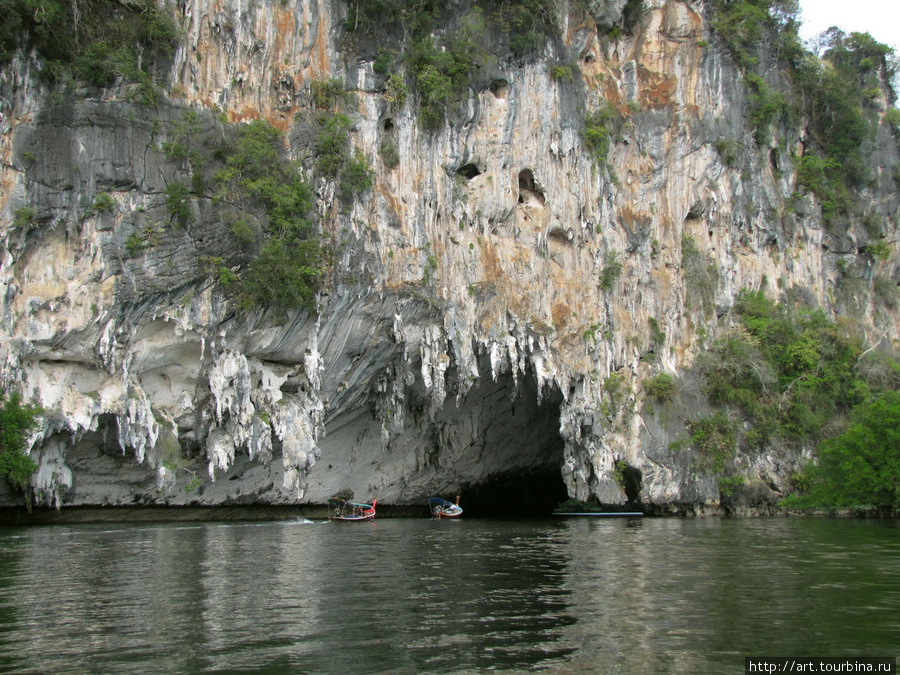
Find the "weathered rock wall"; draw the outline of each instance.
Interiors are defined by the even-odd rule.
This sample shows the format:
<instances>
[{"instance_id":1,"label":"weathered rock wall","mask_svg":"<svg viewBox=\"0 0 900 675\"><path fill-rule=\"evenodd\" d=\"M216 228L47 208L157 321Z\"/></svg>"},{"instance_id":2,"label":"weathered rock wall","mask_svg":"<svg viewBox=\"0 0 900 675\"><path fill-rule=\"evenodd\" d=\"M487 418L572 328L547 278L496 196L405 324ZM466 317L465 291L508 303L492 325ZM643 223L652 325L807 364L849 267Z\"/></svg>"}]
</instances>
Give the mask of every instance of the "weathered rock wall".
<instances>
[{"instance_id":1,"label":"weathered rock wall","mask_svg":"<svg viewBox=\"0 0 900 675\"><path fill-rule=\"evenodd\" d=\"M122 88L59 103L37 81L33 65L22 60L3 74L1 276L3 287L3 379L46 410L30 454L41 464L33 483L38 500L53 505L320 502L340 491L385 503L414 504L431 494L476 493L487 485L557 483L546 491L619 504L626 499L614 473L617 459L641 471L641 500L659 508L719 509L716 478L697 470L690 453L669 449L688 419L706 408L691 366L743 287L800 288L825 309L842 311L834 292L841 255L856 266L855 231L829 235L813 198L798 199L790 152L803 152L803 126L772 133L771 147L758 147L746 122L748 102L738 70L710 32L703 1L651 0L633 33L613 39L597 31L597 23L618 21L624 2L597 3L593 16L564 12L564 43L533 63L495 63L482 75L491 85L470 94L436 132L421 128L412 95L400 109L385 100L383 78L346 46L341 3L312 0L295 3L190 0L179 7L184 36L173 65L171 103L154 110L126 102ZM352 139L375 170L374 188L346 208L328 180L317 181L319 227L334 249L334 270L319 298L317 315L239 312L202 262L214 258L242 263L222 224L245 211L208 193L193 200L191 225L176 227L165 205L165 187L183 176L184 167L161 150L186 109L198 111L203 128L213 128L217 109L236 122L262 117L288 132L289 151L303 160L302 120L311 114L310 82L337 77L354 93ZM799 451L771 450L740 458L764 510L798 465ZM609 103L624 117L606 167L594 162L581 137L584 112ZM870 212L891 218L899 205L888 178L900 162L886 126L880 133L875 182L865 194ZM687 235L719 271L708 308L686 279L681 246ZM677 376L682 395L671 404L655 405L643 394L642 380L661 371ZM875 336L897 339L897 316L876 315L863 293L855 316ZM576 63L582 75L570 81L552 76L558 61ZM387 138L400 154L395 169L385 166L378 149ZM716 144L727 139L741 149L737 160L724 161ZM99 211L92 205L101 191L113 196L114 209ZM623 266L611 285L600 281L612 259ZM897 278L894 257L879 272ZM859 278L871 282L872 269L859 269Z\"/></svg>"}]
</instances>

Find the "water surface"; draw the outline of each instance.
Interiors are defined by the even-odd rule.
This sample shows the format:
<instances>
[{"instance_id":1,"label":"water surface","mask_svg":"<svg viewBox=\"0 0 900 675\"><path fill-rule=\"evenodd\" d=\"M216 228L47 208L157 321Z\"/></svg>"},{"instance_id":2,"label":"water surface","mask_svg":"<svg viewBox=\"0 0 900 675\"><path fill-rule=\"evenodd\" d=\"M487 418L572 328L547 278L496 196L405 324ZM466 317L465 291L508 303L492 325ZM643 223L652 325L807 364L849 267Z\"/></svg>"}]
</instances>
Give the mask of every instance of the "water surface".
<instances>
[{"instance_id":1,"label":"water surface","mask_svg":"<svg viewBox=\"0 0 900 675\"><path fill-rule=\"evenodd\" d=\"M0 673L454 673L487 671L585 673L741 673L744 656L898 656L900 641L900 530L891 522L813 519L565 519L526 521L434 521L424 517L348 524L309 521L95 526L82 525L0 529Z\"/></svg>"}]
</instances>

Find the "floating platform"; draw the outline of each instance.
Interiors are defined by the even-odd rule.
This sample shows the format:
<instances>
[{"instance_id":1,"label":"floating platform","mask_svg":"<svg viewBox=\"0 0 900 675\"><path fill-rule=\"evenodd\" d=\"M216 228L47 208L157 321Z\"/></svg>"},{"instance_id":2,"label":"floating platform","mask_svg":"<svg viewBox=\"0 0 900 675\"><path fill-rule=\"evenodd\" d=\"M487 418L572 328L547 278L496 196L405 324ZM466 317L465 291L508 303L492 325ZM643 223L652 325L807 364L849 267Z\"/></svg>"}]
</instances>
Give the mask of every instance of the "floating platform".
<instances>
[{"instance_id":1,"label":"floating platform","mask_svg":"<svg viewBox=\"0 0 900 675\"><path fill-rule=\"evenodd\" d=\"M553 516L569 516L592 517L641 517L645 515L641 512L554 512Z\"/></svg>"}]
</instances>

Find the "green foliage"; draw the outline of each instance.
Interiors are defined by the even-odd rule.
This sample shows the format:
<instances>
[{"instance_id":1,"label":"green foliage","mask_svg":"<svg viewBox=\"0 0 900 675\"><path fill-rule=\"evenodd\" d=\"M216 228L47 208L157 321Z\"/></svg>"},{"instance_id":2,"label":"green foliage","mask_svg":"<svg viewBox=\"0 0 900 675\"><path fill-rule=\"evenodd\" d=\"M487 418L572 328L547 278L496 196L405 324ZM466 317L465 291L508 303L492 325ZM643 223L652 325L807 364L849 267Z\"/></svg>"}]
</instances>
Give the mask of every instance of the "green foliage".
<instances>
[{"instance_id":1,"label":"green foliage","mask_svg":"<svg viewBox=\"0 0 900 675\"><path fill-rule=\"evenodd\" d=\"M6 479L12 487L23 492L28 486L31 476L37 468L36 464L26 453L29 436L37 426L37 416L42 412L38 407L23 405L19 393L6 394L4 390L0 389L0 449L0 476Z\"/></svg>"},{"instance_id":2,"label":"green foliage","mask_svg":"<svg viewBox=\"0 0 900 675\"><path fill-rule=\"evenodd\" d=\"M606 377L603 382L603 387L605 391L609 396L609 403L611 407L606 410L606 414L612 416L619 407L624 403L631 391L623 373L619 372L615 372Z\"/></svg>"},{"instance_id":3,"label":"green foliage","mask_svg":"<svg viewBox=\"0 0 900 675\"><path fill-rule=\"evenodd\" d=\"M847 187L857 187L864 182L867 172L862 155L861 145L873 130L864 113L862 94L847 73L833 67L820 69L807 74L805 78L796 75L807 102L805 111L809 119L809 131L823 159L838 163L831 183L838 184L838 179Z\"/></svg>"},{"instance_id":4,"label":"green foliage","mask_svg":"<svg viewBox=\"0 0 900 675\"><path fill-rule=\"evenodd\" d=\"M616 460L614 463L614 478L617 485L624 490L625 484L625 472L628 467L627 463L621 460Z\"/></svg>"},{"instance_id":5,"label":"green foliage","mask_svg":"<svg viewBox=\"0 0 900 675\"><path fill-rule=\"evenodd\" d=\"M22 207L14 210L12 225L15 228L25 228L36 224L37 220L37 212L35 208L31 207Z\"/></svg>"},{"instance_id":6,"label":"green foliage","mask_svg":"<svg viewBox=\"0 0 900 675\"><path fill-rule=\"evenodd\" d=\"M209 161L210 151L208 130L201 122L196 111L188 108L182 113L181 118L172 122L167 130L170 140L163 142L160 147L167 158L176 162L186 162L195 171L202 167Z\"/></svg>"},{"instance_id":7,"label":"green foliage","mask_svg":"<svg viewBox=\"0 0 900 675\"><path fill-rule=\"evenodd\" d=\"M399 151L396 143L387 138L382 140L379 151L383 164L388 170L392 170L398 166L400 161Z\"/></svg>"},{"instance_id":8,"label":"green foliage","mask_svg":"<svg viewBox=\"0 0 900 675\"><path fill-rule=\"evenodd\" d=\"M128 252L129 256L133 258L138 256L145 247L145 243L142 237L137 232L132 232L127 239L125 245Z\"/></svg>"},{"instance_id":9,"label":"green foliage","mask_svg":"<svg viewBox=\"0 0 900 675\"><path fill-rule=\"evenodd\" d=\"M786 111L786 105L782 94L771 92L768 86L762 78L757 75L751 73L746 75L744 80L749 92L748 100L750 107L748 118L750 125L754 130L754 139L759 144L764 143L772 125L779 115Z\"/></svg>"},{"instance_id":10,"label":"green foliage","mask_svg":"<svg viewBox=\"0 0 900 675\"><path fill-rule=\"evenodd\" d=\"M406 101L408 94L408 90L406 85L401 76L397 74L392 74L387 80L385 84L384 95L385 100L389 102L393 108L397 109L402 108Z\"/></svg>"},{"instance_id":11,"label":"green foliage","mask_svg":"<svg viewBox=\"0 0 900 675\"><path fill-rule=\"evenodd\" d=\"M643 0L628 0L623 8L623 25L625 32L631 34L644 11Z\"/></svg>"},{"instance_id":12,"label":"green foliage","mask_svg":"<svg viewBox=\"0 0 900 675\"><path fill-rule=\"evenodd\" d=\"M650 341L658 347L662 347L664 344L666 336L665 332L661 328L659 322L656 318L650 317L648 321L650 328Z\"/></svg>"},{"instance_id":13,"label":"green foliage","mask_svg":"<svg viewBox=\"0 0 900 675\"><path fill-rule=\"evenodd\" d=\"M597 513L605 511L606 508L595 502L584 502L571 498L569 498L554 510L558 513Z\"/></svg>"},{"instance_id":14,"label":"green foliage","mask_svg":"<svg viewBox=\"0 0 900 675\"><path fill-rule=\"evenodd\" d=\"M449 105L463 96L467 90L471 73L473 73L476 55L480 52L477 46L465 33L459 33L441 45L437 44L432 36L428 35L422 37L412 44L407 53L407 60L419 99L419 120L426 129L435 129L442 123Z\"/></svg>"},{"instance_id":15,"label":"green foliage","mask_svg":"<svg viewBox=\"0 0 900 675\"><path fill-rule=\"evenodd\" d=\"M674 378L670 375L666 373L660 373L644 380L644 388L647 395L661 402L671 400L674 396L677 390Z\"/></svg>"},{"instance_id":16,"label":"green foliage","mask_svg":"<svg viewBox=\"0 0 900 675\"><path fill-rule=\"evenodd\" d=\"M807 487L806 493L785 500L786 506L817 507L874 507L889 511L896 515L900 502L900 391L887 391L870 402L857 406L852 412L852 423L844 433L821 444L817 456L817 462L806 469L800 482Z\"/></svg>"},{"instance_id":17,"label":"green foliage","mask_svg":"<svg viewBox=\"0 0 900 675\"><path fill-rule=\"evenodd\" d=\"M73 3L62 0L2 0L4 20L0 26L0 65L5 65L16 48L33 49L44 64L43 73L52 80L61 81L71 78L96 86L107 86L120 76L130 82L138 82L151 86L148 69L156 57L167 58L174 50L178 34L175 25L153 0L136 0L127 3L104 0Z\"/></svg>"},{"instance_id":18,"label":"green foliage","mask_svg":"<svg viewBox=\"0 0 900 675\"><path fill-rule=\"evenodd\" d=\"M257 237L257 231L244 219L241 218L234 221L231 225L231 234L239 244L245 245L254 242Z\"/></svg>"},{"instance_id":19,"label":"green foliage","mask_svg":"<svg viewBox=\"0 0 900 675\"><path fill-rule=\"evenodd\" d=\"M439 14L440 4L435 0L354 0L349 3L347 20L344 25L347 31L365 30L371 32L384 32L399 28L405 31L418 33L430 30Z\"/></svg>"},{"instance_id":20,"label":"green foliage","mask_svg":"<svg viewBox=\"0 0 900 675\"><path fill-rule=\"evenodd\" d=\"M731 476L727 477L723 477L718 480L718 486L721 497L730 498L736 490L743 488L745 484L745 480L743 476Z\"/></svg>"},{"instance_id":21,"label":"green foliage","mask_svg":"<svg viewBox=\"0 0 900 675\"><path fill-rule=\"evenodd\" d=\"M93 204L93 209L98 213L106 213L114 211L116 206L115 202L112 197L108 192L101 192L96 195Z\"/></svg>"},{"instance_id":22,"label":"green foliage","mask_svg":"<svg viewBox=\"0 0 900 675\"><path fill-rule=\"evenodd\" d=\"M699 362L706 379L706 392L711 404L741 409L750 427L745 437L750 445L762 445L773 440L792 442L821 440L827 427L873 393L900 384L900 366L889 358L872 352L867 359L860 360L861 347L857 341L842 336L835 325L827 319L822 311L790 303L776 304L761 291L742 291L735 306L741 323L719 339Z\"/></svg>"},{"instance_id":23,"label":"green foliage","mask_svg":"<svg viewBox=\"0 0 900 675\"><path fill-rule=\"evenodd\" d=\"M556 15L552 0L519 0L514 3L485 3L499 5L493 13L494 19L508 36L510 50L515 57L523 58L536 53L546 44L549 36L558 29Z\"/></svg>"},{"instance_id":24,"label":"green foliage","mask_svg":"<svg viewBox=\"0 0 900 675\"><path fill-rule=\"evenodd\" d=\"M601 289L607 292L612 291L616 282L622 274L623 266L618 257L618 254L614 251L608 251L605 256L604 263L604 267L601 273L600 284Z\"/></svg>"},{"instance_id":25,"label":"green foliage","mask_svg":"<svg viewBox=\"0 0 900 675\"><path fill-rule=\"evenodd\" d=\"M558 36L557 6L554 0L476 0L468 13L449 12L446 3L435 0L351 0L344 28L351 32L366 33L390 45L380 49L372 66L377 74L386 75L400 62L404 63L412 91L416 94L420 122L425 129L435 130L442 124L447 114L475 83L480 67L491 57L485 47L491 44L499 56L521 60L531 58L541 52L548 40ZM394 74L386 81L385 98L395 107L402 106L408 93L400 75Z\"/></svg>"},{"instance_id":26,"label":"green foliage","mask_svg":"<svg viewBox=\"0 0 900 675\"><path fill-rule=\"evenodd\" d=\"M762 45L766 45L768 37L792 26L791 21L798 11L797 0L712 0L713 14L712 26L716 34L725 44L739 65L745 69L754 66L758 61L758 51Z\"/></svg>"},{"instance_id":27,"label":"green foliage","mask_svg":"<svg viewBox=\"0 0 900 675\"><path fill-rule=\"evenodd\" d=\"M186 227L190 222L192 217L190 201L191 199L191 193L187 186L181 181L173 181L167 185L165 192L166 204L169 211L175 223L180 227Z\"/></svg>"},{"instance_id":28,"label":"green foliage","mask_svg":"<svg viewBox=\"0 0 900 675\"><path fill-rule=\"evenodd\" d=\"M823 218L826 224L833 224L839 215L848 211L852 202L851 195L844 178L844 168L840 161L834 158L823 158L814 154L808 154L794 160L798 184L816 195L821 205Z\"/></svg>"},{"instance_id":29,"label":"green foliage","mask_svg":"<svg viewBox=\"0 0 900 675\"><path fill-rule=\"evenodd\" d=\"M686 295L691 306L695 307L705 314L711 312L715 306L715 295L718 287L719 277L719 272L714 260L707 254L700 251L692 237L685 235L682 239L682 271L684 276Z\"/></svg>"},{"instance_id":30,"label":"green foliage","mask_svg":"<svg viewBox=\"0 0 900 675\"><path fill-rule=\"evenodd\" d=\"M741 144L731 139L723 139L718 141L714 145L722 160L728 167L733 168L738 167L741 154Z\"/></svg>"},{"instance_id":31,"label":"green foliage","mask_svg":"<svg viewBox=\"0 0 900 675\"><path fill-rule=\"evenodd\" d=\"M165 231L165 229L157 223L151 221L142 232L132 232L126 241L125 245L130 257L136 257L146 249L159 245L161 238Z\"/></svg>"},{"instance_id":32,"label":"green foliage","mask_svg":"<svg viewBox=\"0 0 900 675\"><path fill-rule=\"evenodd\" d=\"M889 310L897 310L900 305L900 290L895 282L888 278L880 276L876 276L873 281L873 292L882 305Z\"/></svg>"},{"instance_id":33,"label":"green foliage","mask_svg":"<svg viewBox=\"0 0 900 675\"><path fill-rule=\"evenodd\" d=\"M863 246L863 252L868 255L877 260L883 261L887 261L890 257L892 249L889 243L883 240L878 240L880 241L871 242Z\"/></svg>"},{"instance_id":34,"label":"green foliage","mask_svg":"<svg viewBox=\"0 0 900 675\"><path fill-rule=\"evenodd\" d=\"M835 228L853 206L853 191L866 184L868 173L862 151L864 142L872 136L879 119L873 101L883 90L892 101L891 83L897 71L891 48L877 42L868 34L852 33L848 35L833 28L820 37L821 61L803 48L798 35L799 9L797 0L712 0L712 27L744 72L750 107L748 118L758 144L766 141L772 124L780 119L792 120L795 125L803 116L810 138L803 156L794 159L799 186L815 194L821 204L826 224ZM792 86L786 92L790 99L770 90L758 61L764 50L777 56L792 80Z\"/></svg>"},{"instance_id":35,"label":"green foliage","mask_svg":"<svg viewBox=\"0 0 900 675\"><path fill-rule=\"evenodd\" d=\"M612 141L612 130L618 127L621 123L621 116L610 103L601 108L586 115L584 123L583 139L594 161L600 166L605 166Z\"/></svg>"},{"instance_id":36,"label":"green foliage","mask_svg":"<svg viewBox=\"0 0 900 675\"><path fill-rule=\"evenodd\" d=\"M323 128L317 137L316 146L317 159L316 164L318 171L325 177L338 180L338 195L343 199L348 200L367 191L372 187L374 174L365 157L358 148L351 154L352 143L350 137L351 123L348 117L337 114L322 119Z\"/></svg>"},{"instance_id":37,"label":"green foliage","mask_svg":"<svg viewBox=\"0 0 900 675\"><path fill-rule=\"evenodd\" d=\"M889 127L894 135L900 135L900 112L897 108L891 107L885 112L884 119L885 122Z\"/></svg>"},{"instance_id":38,"label":"green foliage","mask_svg":"<svg viewBox=\"0 0 900 675\"><path fill-rule=\"evenodd\" d=\"M229 268L225 266L223 258L215 256L202 256L200 261L206 269L208 274L216 280L221 286L227 287L239 281L239 277Z\"/></svg>"},{"instance_id":39,"label":"green foliage","mask_svg":"<svg viewBox=\"0 0 900 675\"><path fill-rule=\"evenodd\" d=\"M326 81L314 81L310 83L310 89L314 105L317 109L329 110L334 108L343 101L346 95L346 90L342 82L338 78L333 78Z\"/></svg>"},{"instance_id":40,"label":"green foliage","mask_svg":"<svg viewBox=\"0 0 900 675\"><path fill-rule=\"evenodd\" d=\"M373 70L376 74L385 75L389 73L396 59L396 54L393 50L385 49L380 49L373 64Z\"/></svg>"},{"instance_id":41,"label":"green foliage","mask_svg":"<svg viewBox=\"0 0 900 675\"><path fill-rule=\"evenodd\" d=\"M303 241L291 241L277 237L269 240L251 264L244 280L244 290L245 300L250 307L261 306L284 310L303 308L313 311L318 279L322 272L322 254L318 241L311 239Z\"/></svg>"},{"instance_id":42,"label":"green foliage","mask_svg":"<svg viewBox=\"0 0 900 675\"><path fill-rule=\"evenodd\" d=\"M282 310L301 308L312 310L324 262L319 241L311 236L312 222L313 192L299 173L298 167L284 157L282 134L266 122L256 121L242 127L235 146L223 150L227 167L217 174L216 179L224 193L236 198L248 198L264 207L267 220L262 248L240 279L242 306L246 308L267 307ZM248 240L256 237L251 227L245 224L231 230L238 236ZM227 274L218 274L219 281L234 282Z\"/></svg>"},{"instance_id":43,"label":"green foliage","mask_svg":"<svg viewBox=\"0 0 900 675\"><path fill-rule=\"evenodd\" d=\"M349 159L341 172L338 194L345 199L350 199L354 196L363 194L372 188L374 180L374 173L361 150L356 147L353 157Z\"/></svg>"},{"instance_id":44,"label":"green foliage","mask_svg":"<svg viewBox=\"0 0 900 675\"><path fill-rule=\"evenodd\" d=\"M724 412L718 411L714 415L691 422L688 424L691 434L691 445L697 453L696 465L701 469L716 474L720 474L725 470L727 462L734 456L737 448L737 435L735 427Z\"/></svg>"},{"instance_id":45,"label":"green foliage","mask_svg":"<svg viewBox=\"0 0 900 675\"><path fill-rule=\"evenodd\" d=\"M281 132L264 121L256 120L241 128L236 145L226 151L226 168L217 174L216 179L223 189L237 197L244 196L256 201L262 205L268 218L267 232L272 236L292 240L301 240L307 237L311 228L310 212L313 205L312 191L300 175L297 167L285 159Z\"/></svg>"},{"instance_id":46,"label":"green foliage","mask_svg":"<svg viewBox=\"0 0 900 675\"><path fill-rule=\"evenodd\" d=\"M350 119L346 116L341 114L321 118L322 129L317 136L315 151L317 156L316 166L320 174L328 178L337 178L348 160L351 143L349 133L352 126Z\"/></svg>"},{"instance_id":47,"label":"green foliage","mask_svg":"<svg viewBox=\"0 0 900 675\"><path fill-rule=\"evenodd\" d=\"M553 79L562 82L566 82L570 83L574 81L574 74L573 67L568 65L555 65L550 67L550 74Z\"/></svg>"},{"instance_id":48,"label":"green foliage","mask_svg":"<svg viewBox=\"0 0 900 675\"><path fill-rule=\"evenodd\" d=\"M802 159L798 169L798 183L815 194L822 204L824 217L829 225L837 225L837 216L848 212L852 205L851 191L865 185L869 174L863 154L863 143L872 136L879 121L877 112L871 104L872 94L886 88L891 97L890 84L895 72L890 48L878 43L867 34L852 33L848 35L834 28L825 34L824 55L822 62L809 58L798 59L793 63L792 78L800 96L811 139L810 150Z\"/></svg>"}]
</instances>

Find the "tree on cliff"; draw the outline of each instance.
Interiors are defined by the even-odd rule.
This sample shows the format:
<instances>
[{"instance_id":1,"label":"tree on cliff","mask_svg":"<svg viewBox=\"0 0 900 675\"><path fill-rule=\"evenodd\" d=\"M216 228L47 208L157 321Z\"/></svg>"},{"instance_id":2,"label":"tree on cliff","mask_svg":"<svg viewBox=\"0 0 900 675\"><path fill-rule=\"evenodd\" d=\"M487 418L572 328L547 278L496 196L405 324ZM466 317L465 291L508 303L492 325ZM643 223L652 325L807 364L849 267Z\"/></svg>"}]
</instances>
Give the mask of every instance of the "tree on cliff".
<instances>
[{"instance_id":1,"label":"tree on cliff","mask_svg":"<svg viewBox=\"0 0 900 675\"><path fill-rule=\"evenodd\" d=\"M900 504L900 391L886 391L870 403L857 406L852 413L852 424L844 433L821 444L817 463L808 467L801 479L808 489L805 494L785 500L785 506L801 506L850 507L873 506L896 515Z\"/></svg>"},{"instance_id":2,"label":"tree on cliff","mask_svg":"<svg viewBox=\"0 0 900 675\"><path fill-rule=\"evenodd\" d=\"M26 443L30 432L34 429L39 409L33 406L22 404L20 397L16 392L8 396L0 389L0 448L0 476L4 477L16 490L24 491L28 487L30 478L38 466L26 453Z\"/></svg>"}]
</instances>

